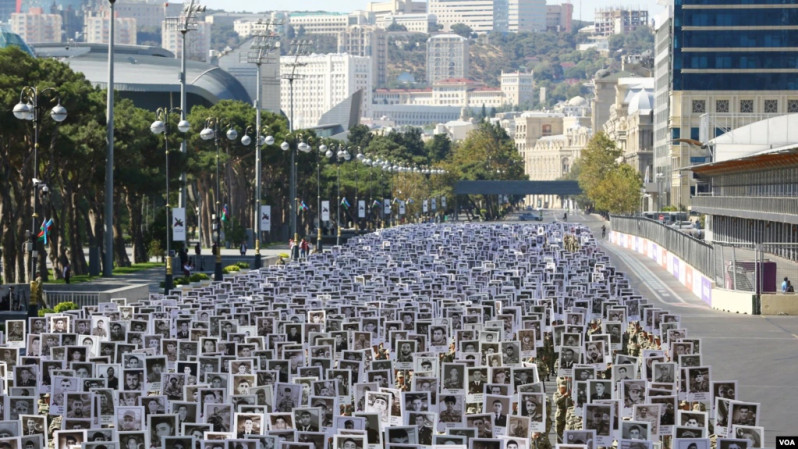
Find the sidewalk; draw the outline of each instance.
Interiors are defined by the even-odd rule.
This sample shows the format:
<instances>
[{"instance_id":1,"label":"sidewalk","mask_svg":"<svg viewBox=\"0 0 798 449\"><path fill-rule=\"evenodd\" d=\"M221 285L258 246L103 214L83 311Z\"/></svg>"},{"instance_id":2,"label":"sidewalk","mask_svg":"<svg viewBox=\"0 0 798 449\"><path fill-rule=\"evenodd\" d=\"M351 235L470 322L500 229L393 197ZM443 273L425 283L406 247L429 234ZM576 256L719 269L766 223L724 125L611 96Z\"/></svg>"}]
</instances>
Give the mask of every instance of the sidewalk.
<instances>
[{"instance_id":1,"label":"sidewalk","mask_svg":"<svg viewBox=\"0 0 798 449\"><path fill-rule=\"evenodd\" d=\"M159 284L165 280L165 266L144 270L135 273L114 275L113 277L107 278L103 277L94 279L83 284L117 284L121 283L132 284L148 284L150 292L163 291ZM287 244L266 247L260 250L263 266L270 265L276 261L281 254L287 254L289 249ZM241 260L245 260L252 266L254 263L255 253L255 249L248 249L246 255L242 256L237 248L226 249L222 247L221 254L224 258L235 258ZM173 269L174 277L181 277L181 270L174 264ZM201 272L213 276L214 267L212 265ZM203 249L202 254L204 257L210 255L210 249ZM132 248L127 248L128 254L132 261ZM189 258L193 257L193 251L190 251ZM82 284L72 284L74 287Z\"/></svg>"}]
</instances>

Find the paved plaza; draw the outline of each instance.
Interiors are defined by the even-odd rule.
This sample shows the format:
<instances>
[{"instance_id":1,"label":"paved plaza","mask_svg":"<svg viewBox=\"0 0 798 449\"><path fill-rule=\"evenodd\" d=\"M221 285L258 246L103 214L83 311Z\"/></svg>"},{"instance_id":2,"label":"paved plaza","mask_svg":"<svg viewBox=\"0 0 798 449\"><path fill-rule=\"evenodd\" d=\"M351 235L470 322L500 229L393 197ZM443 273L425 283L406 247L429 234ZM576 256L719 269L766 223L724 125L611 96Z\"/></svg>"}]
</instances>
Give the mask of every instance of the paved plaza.
<instances>
[{"instance_id":1,"label":"paved plaza","mask_svg":"<svg viewBox=\"0 0 798 449\"><path fill-rule=\"evenodd\" d=\"M775 436L790 434L794 422L787 406L798 399L795 340L798 327L791 318L741 316L712 311L656 264L601 240L601 219L572 211L564 224L559 213L548 212L543 223L504 222L401 226L361 237L305 260L250 271L207 286L179 291L165 298L158 291L163 269L116 277L115 281L150 284L150 299L135 302L117 301L41 319L8 322L7 351L2 352L10 380L4 405L5 419L32 431L6 426L18 447L67 449L73 444L85 443L87 449L110 449L110 441L128 449L182 448L215 449L416 449L420 446L452 444L474 449L544 449L548 444L590 442L593 447L652 448L646 441L664 441L680 449L709 449L709 436L731 439L722 443L774 447ZM273 259L288 248L270 248L264 255ZM48 407L48 423L35 413L38 406ZM35 394L45 394L49 404L35 402Z\"/></svg>"}]
</instances>

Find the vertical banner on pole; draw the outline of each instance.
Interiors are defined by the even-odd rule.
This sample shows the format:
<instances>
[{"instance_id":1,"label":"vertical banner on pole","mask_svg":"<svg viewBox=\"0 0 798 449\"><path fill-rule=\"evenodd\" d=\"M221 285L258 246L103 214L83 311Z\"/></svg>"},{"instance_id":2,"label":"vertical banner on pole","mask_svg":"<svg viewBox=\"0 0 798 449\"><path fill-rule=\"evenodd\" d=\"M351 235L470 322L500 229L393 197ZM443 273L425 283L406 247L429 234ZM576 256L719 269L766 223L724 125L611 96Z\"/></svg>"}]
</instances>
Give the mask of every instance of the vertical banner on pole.
<instances>
[{"instance_id":1,"label":"vertical banner on pole","mask_svg":"<svg viewBox=\"0 0 798 449\"><path fill-rule=\"evenodd\" d=\"M330 207L329 200L322 200L321 205L322 209L321 213L321 217L323 221L329 221L330 219Z\"/></svg>"},{"instance_id":2,"label":"vertical banner on pole","mask_svg":"<svg viewBox=\"0 0 798 449\"><path fill-rule=\"evenodd\" d=\"M422 206L423 212L423 213L427 213L428 211L428 200L425 199L423 202L423 208Z\"/></svg>"},{"instance_id":3,"label":"vertical banner on pole","mask_svg":"<svg viewBox=\"0 0 798 449\"><path fill-rule=\"evenodd\" d=\"M365 218L366 207L365 200L359 200L358 203L358 218Z\"/></svg>"},{"instance_id":4,"label":"vertical banner on pole","mask_svg":"<svg viewBox=\"0 0 798 449\"><path fill-rule=\"evenodd\" d=\"M172 241L186 241L186 231L185 208L172 208Z\"/></svg>"},{"instance_id":5,"label":"vertical banner on pole","mask_svg":"<svg viewBox=\"0 0 798 449\"><path fill-rule=\"evenodd\" d=\"M271 228L271 205L261 205L260 218L260 228L262 232L264 231L269 232Z\"/></svg>"},{"instance_id":6,"label":"vertical banner on pole","mask_svg":"<svg viewBox=\"0 0 798 449\"><path fill-rule=\"evenodd\" d=\"M391 214L391 200L387 198L385 198L383 203L384 205L384 214L389 215Z\"/></svg>"},{"instance_id":7,"label":"vertical banner on pole","mask_svg":"<svg viewBox=\"0 0 798 449\"><path fill-rule=\"evenodd\" d=\"M446 198L444 195L442 198L441 196L441 206L442 208L446 208L447 207Z\"/></svg>"},{"instance_id":8,"label":"vertical banner on pole","mask_svg":"<svg viewBox=\"0 0 798 449\"><path fill-rule=\"evenodd\" d=\"M431 201L431 207L432 211L436 211L437 207L437 200L436 198L432 198Z\"/></svg>"},{"instance_id":9,"label":"vertical banner on pole","mask_svg":"<svg viewBox=\"0 0 798 449\"><path fill-rule=\"evenodd\" d=\"M399 206L399 214L402 216L404 216L406 212L405 205L405 201L401 201L400 199Z\"/></svg>"}]
</instances>

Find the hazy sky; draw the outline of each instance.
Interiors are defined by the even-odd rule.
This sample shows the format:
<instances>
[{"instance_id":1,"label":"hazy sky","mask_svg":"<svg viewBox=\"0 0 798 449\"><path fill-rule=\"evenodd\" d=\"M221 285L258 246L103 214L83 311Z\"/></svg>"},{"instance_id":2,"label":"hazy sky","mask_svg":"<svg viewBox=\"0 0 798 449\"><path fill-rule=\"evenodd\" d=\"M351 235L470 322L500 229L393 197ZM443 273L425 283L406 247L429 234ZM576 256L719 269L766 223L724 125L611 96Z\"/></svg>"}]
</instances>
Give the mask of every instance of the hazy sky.
<instances>
[{"instance_id":1,"label":"hazy sky","mask_svg":"<svg viewBox=\"0 0 798 449\"><path fill-rule=\"evenodd\" d=\"M275 10L320 10L345 12L365 8L369 0L272 0L268 2L262 2L254 0L200 0L199 3L214 9L224 9L228 11L246 11L253 12L264 9ZM595 9L608 7L623 6L634 8L648 9L652 18L660 9L655 0L572 0L574 7L574 18L592 21ZM560 3L556 0L551 1L549 3Z\"/></svg>"}]
</instances>

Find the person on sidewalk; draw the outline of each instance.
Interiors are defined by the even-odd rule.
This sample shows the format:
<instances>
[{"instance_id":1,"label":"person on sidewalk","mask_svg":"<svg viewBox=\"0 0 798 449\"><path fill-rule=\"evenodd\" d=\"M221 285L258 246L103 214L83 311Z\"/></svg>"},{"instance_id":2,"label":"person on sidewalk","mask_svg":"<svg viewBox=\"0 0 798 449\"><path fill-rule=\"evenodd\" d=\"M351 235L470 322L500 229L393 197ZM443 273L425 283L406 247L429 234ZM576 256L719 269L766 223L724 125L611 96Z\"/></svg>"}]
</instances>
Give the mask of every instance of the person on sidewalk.
<instances>
[{"instance_id":1,"label":"person on sidewalk","mask_svg":"<svg viewBox=\"0 0 798 449\"><path fill-rule=\"evenodd\" d=\"M66 284L70 284L71 272L71 267L69 262L67 261L64 265L62 269L62 275L64 279Z\"/></svg>"}]
</instances>

